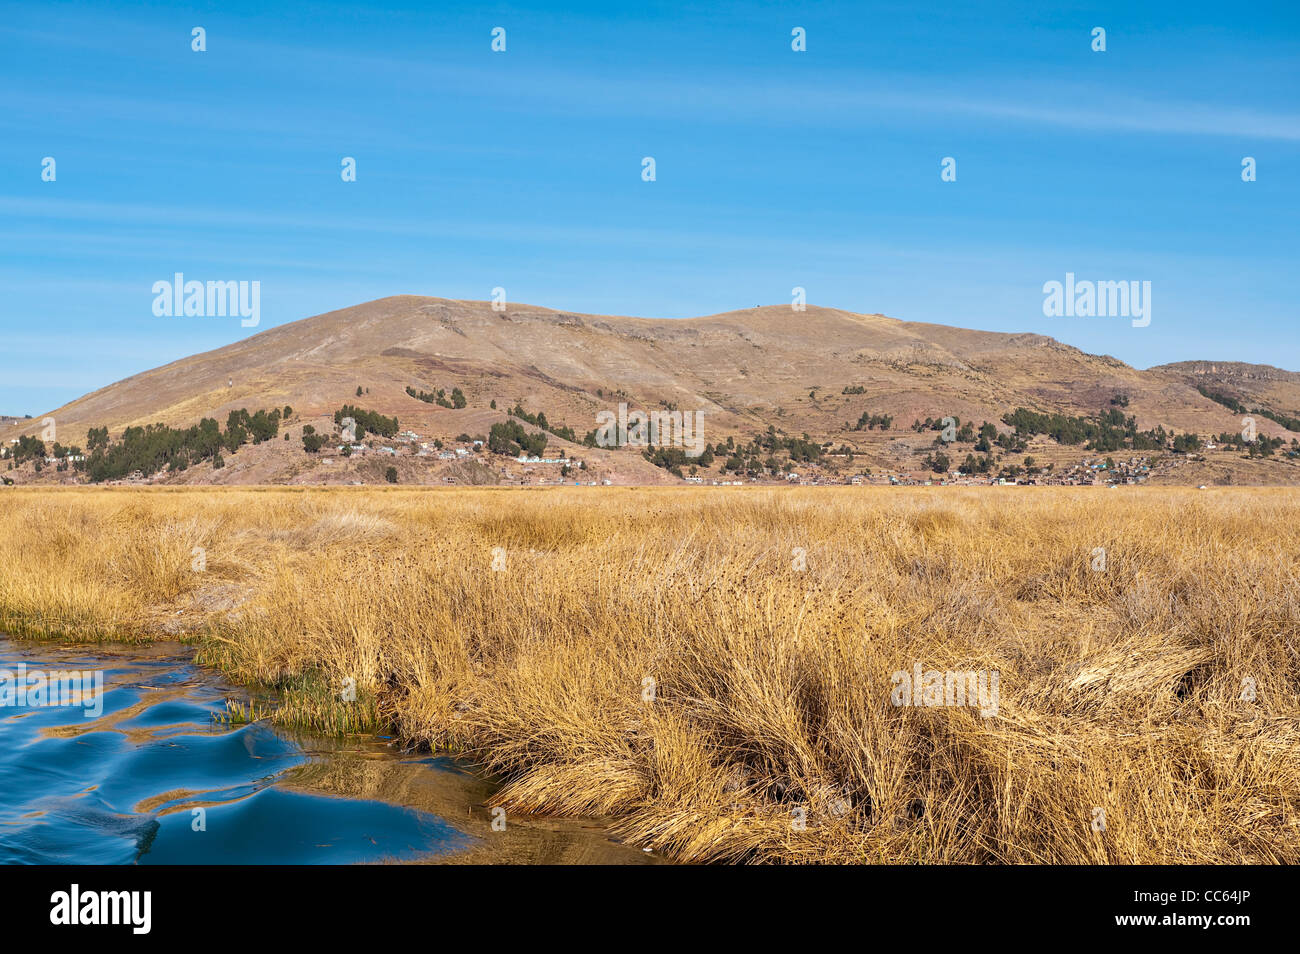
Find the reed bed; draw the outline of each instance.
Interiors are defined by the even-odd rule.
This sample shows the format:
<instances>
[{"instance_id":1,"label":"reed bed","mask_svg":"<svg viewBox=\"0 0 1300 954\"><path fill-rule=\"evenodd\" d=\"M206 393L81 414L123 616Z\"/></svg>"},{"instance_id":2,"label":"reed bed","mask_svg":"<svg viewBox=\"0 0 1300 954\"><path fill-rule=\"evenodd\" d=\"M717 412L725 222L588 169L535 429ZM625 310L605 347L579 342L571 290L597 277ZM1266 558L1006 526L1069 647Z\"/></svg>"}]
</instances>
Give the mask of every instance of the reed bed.
<instances>
[{"instance_id":1,"label":"reed bed","mask_svg":"<svg viewBox=\"0 0 1300 954\"><path fill-rule=\"evenodd\" d=\"M406 741L471 756L505 781L495 799L510 812L611 816L628 841L686 861L997 863L1300 863L1300 497L1288 490L988 488L407 490L399 489L7 490L0 493L7 519L0 545L0 629L19 635L77 640L183 638L199 641L201 658L248 685L278 690L273 720L335 733L389 727ZM923 671L996 673L996 715L971 705L896 705L897 673Z\"/></svg>"}]
</instances>

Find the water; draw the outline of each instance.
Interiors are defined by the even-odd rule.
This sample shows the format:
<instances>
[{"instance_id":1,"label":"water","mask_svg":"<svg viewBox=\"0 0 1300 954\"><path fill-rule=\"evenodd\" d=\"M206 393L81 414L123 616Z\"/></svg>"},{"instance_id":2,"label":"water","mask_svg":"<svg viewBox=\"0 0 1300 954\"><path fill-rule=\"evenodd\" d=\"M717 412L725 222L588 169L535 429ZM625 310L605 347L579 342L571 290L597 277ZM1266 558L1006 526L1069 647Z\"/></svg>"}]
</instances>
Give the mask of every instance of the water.
<instances>
[{"instance_id":1,"label":"water","mask_svg":"<svg viewBox=\"0 0 1300 954\"><path fill-rule=\"evenodd\" d=\"M0 863L153 864L327 864L394 861L619 862L652 860L609 839L600 823L556 823L535 819L509 821L506 832L493 832L485 804L492 786L447 758L405 757L379 739L328 740L271 728L264 722L232 727L215 722L239 690L191 663L191 652L178 644L87 648L25 643L0 638L0 672L80 670L103 670L102 712L95 716L80 705L37 707L0 706Z\"/></svg>"}]
</instances>

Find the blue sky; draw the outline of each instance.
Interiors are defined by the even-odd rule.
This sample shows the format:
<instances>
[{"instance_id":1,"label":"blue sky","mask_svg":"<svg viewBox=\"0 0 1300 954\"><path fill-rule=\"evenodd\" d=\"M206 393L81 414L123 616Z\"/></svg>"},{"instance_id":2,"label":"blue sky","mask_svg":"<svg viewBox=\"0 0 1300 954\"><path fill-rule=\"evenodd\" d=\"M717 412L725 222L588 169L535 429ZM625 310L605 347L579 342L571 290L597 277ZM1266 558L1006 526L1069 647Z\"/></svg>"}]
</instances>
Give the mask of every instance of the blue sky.
<instances>
[{"instance_id":1,"label":"blue sky","mask_svg":"<svg viewBox=\"0 0 1300 954\"><path fill-rule=\"evenodd\" d=\"M1300 371L1297 286L1300 230L1300 5L1178 3L614 4L230 4L0 4L0 413L39 413L130 374L313 314L400 292L486 300L501 285L511 301L589 312L680 318L790 300L793 286L806 287L809 303L989 330L1042 333L1141 367L1194 357L1265 362ZM1082 279L1151 281L1152 324L1140 329L1124 318L1044 318L1042 285L1070 272ZM155 318L151 285L178 272L190 279L261 282L261 326L244 329L237 318ZM341 181L342 157L357 159L357 182ZM1242 157L1257 159L1257 182L1241 181ZM957 159L957 181L941 182L940 161ZM190 50L194 26L206 29L207 52ZM506 28L506 52L491 51L491 30ZM806 29L807 51L791 50L792 28ZM656 181L642 181L642 157L656 158ZM45 156L57 160L55 182L40 178ZM1096 26L1106 29L1106 53L1091 50Z\"/></svg>"}]
</instances>

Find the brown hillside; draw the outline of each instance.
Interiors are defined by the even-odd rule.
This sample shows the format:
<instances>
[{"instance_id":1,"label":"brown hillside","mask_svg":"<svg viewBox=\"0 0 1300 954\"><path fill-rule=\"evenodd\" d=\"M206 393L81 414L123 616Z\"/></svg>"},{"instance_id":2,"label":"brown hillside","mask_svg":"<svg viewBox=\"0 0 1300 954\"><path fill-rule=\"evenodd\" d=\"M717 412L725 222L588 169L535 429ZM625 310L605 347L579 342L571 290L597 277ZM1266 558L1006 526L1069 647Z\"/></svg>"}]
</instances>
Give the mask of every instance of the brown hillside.
<instances>
[{"instance_id":1,"label":"brown hillside","mask_svg":"<svg viewBox=\"0 0 1300 954\"><path fill-rule=\"evenodd\" d=\"M706 440L746 439L767 429L853 446L875 467L903 467L932 444L933 434L917 435L907 425L927 417L996 422L1014 407L1093 415L1121 392L1141 425L1209 435L1239 429L1238 417L1196 391L1196 382L1230 386L1248 399L1295 412L1300 406L1300 374L1247 365L1182 364L1139 371L1111 357L1091 355L1042 335L983 332L815 307L769 306L692 319L674 320L575 314L521 304L496 313L489 303L398 295L282 325L228 346L135 375L52 411L63 443L80 443L88 427L107 426L115 437L125 426L161 422L178 427L243 408L294 407L293 439L274 451L263 448L225 473L196 470L177 478L190 482L319 482L326 478L303 460L298 424L327 418L347 402L399 418L402 428L441 439L486 432L516 401L581 435L595 427L596 413L625 401L633 408L703 410ZM624 482L659 482L672 478L632 454L585 450ZM470 405L453 411L412 399L407 386L426 391L461 387ZM894 428L886 434L845 429L864 411L894 415ZM3 429L3 439L39 431L41 417ZM1296 437L1273 421L1260 421L1261 434ZM1288 463L1266 481L1275 482L1300 469ZM842 395L846 385L865 388L862 395ZM553 439L552 448L585 449ZM1051 460L1055 448L1034 449Z\"/></svg>"}]
</instances>

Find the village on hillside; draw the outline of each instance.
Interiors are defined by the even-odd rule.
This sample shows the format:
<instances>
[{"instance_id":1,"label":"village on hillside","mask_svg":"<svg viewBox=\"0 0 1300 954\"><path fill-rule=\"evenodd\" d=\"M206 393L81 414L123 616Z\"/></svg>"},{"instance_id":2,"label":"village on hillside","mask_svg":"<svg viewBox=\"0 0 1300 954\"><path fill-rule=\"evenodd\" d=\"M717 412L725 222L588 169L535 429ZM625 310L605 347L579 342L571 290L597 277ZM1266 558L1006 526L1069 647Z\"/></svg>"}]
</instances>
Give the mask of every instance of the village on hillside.
<instances>
[{"instance_id":1,"label":"village on hillside","mask_svg":"<svg viewBox=\"0 0 1300 954\"><path fill-rule=\"evenodd\" d=\"M985 473L948 465L945 455L921 454L916 446L905 448L898 466L863 466L863 455L825 445L813 459L777 461L770 457L763 466L725 455L736 447L721 444L698 458L673 458L678 463L647 468L643 463L654 460L653 447L581 448L585 454L559 446L534 453L512 442L505 453L494 432L491 439L462 433L455 441L423 435L408 427L386 435L367 435L336 443L327 440L328 421L304 424L295 418L302 440L316 451L306 454L295 442L264 440L262 452L216 455L210 472L233 478L219 482L360 485L380 483L421 485L598 486L684 483L699 486L1042 486L1097 487L1136 486L1150 481L1178 483L1179 472L1190 464L1241 459L1239 450L1207 440L1192 453L1096 454L1063 456L1068 447L1030 448L1036 453L1052 450L1056 459L1045 463L1026 453L1021 464L1011 464L1009 455ZM84 472L86 451L57 444L25 457L19 453L20 438L0 448L0 485L39 482L79 484L89 482ZM205 482L198 465L161 467L148 474L139 468L98 482L110 487ZM263 481L258 463L272 452L293 462L287 478L270 475ZM1300 455L1295 446L1278 456L1290 462Z\"/></svg>"}]
</instances>

